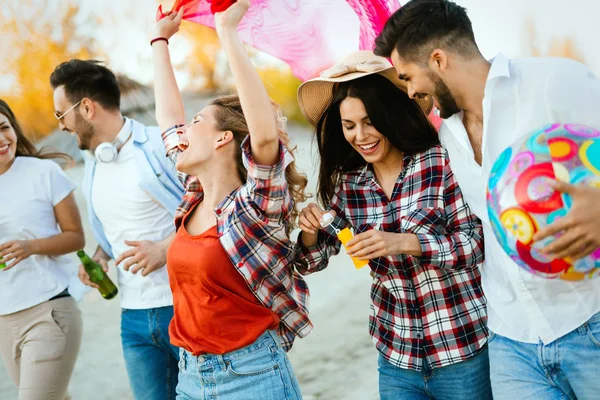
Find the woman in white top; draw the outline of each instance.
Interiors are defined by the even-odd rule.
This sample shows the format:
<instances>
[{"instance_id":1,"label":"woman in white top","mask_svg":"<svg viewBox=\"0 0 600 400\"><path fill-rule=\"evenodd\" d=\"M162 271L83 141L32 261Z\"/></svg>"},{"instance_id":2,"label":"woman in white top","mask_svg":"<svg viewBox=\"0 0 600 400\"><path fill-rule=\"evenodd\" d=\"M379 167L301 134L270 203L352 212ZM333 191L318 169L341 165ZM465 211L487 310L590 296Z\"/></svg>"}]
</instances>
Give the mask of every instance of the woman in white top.
<instances>
[{"instance_id":1,"label":"woman in white top","mask_svg":"<svg viewBox=\"0 0 600 400\"><path fill-rule=\"evenodd\" d=\"M82 324L80 311L67 289L71 275L76 271L76 264L64 255L83 248L85 240L79 212L73 194L75 187L58 165L48 158L66 157L59 153L40 154L24 135L12 111L4 101L0 100L0 186L2 190L0 198L0 313L0 354L12 379L18 387L20 400L64 400L81 341Z\"/></svg>"}]
</instances>

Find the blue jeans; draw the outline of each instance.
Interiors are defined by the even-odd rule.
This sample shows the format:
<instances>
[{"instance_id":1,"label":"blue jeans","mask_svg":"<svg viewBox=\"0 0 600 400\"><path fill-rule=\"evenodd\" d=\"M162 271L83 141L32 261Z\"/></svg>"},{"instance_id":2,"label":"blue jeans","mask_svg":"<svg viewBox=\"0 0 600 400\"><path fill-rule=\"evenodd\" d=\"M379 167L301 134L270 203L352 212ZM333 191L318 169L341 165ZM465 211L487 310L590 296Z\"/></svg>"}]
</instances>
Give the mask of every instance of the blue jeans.
<instances>
[{"instance_id":1,"label":"blue jeans","mask_svg":"<svg viewBox=\"0 0 600 400\"><path fill-rule=\"evenodd\" d=\"M483 400L492 399L492 395L489 376L489 366L488 349L484 348L476 355L467 360L458 363L443 367L431 369L427 366L421 371L402 369L391 364L380 353L378 362L379 368L379 391L381 400L415 400L428 399L451 400Z\"/></svg>"},{"instance_id":2,"label":"blue jeans","mask_svg":"<svg viewBox=\"0 0 600 400\"><path fill-rule=\"evenodd\" d=\"M180 350L179 375L179 383L177 387L177 400L207 400L211 399L228 400L297 400L302 398L298 384L286 354L280 344L279 339L274 331L265 331L253 344L222 355L205 354L200 356L195 356L188 351Z\"/></svg>"},{"instance_id":3,"label":"blue jeans","mask_svg":"<svg viewBox=\"0 0 600 400\"><path fill-rule=\"evenodd\" d=\"M121 318L121 338L126 368L134 398L138 400L168 400L175 399L178 379L178 371L179 349L170 344L168 328L173 315L173 307L162 307L158 308L135 310L123 308Z\"/></svg>"},{"instance_id":4,"label":"blue jeans","mask_svg":"<svg viewBox=\"0 0 600 400\"><path fill-rule=\"evenodd\" d=\"M541 399L547 400L562 399L595 400L600 398L600 312L574 331L549 344L528 344L519 342L491 333L489 343L491 376L494 400Z\"/></svg>"}]
</instances>

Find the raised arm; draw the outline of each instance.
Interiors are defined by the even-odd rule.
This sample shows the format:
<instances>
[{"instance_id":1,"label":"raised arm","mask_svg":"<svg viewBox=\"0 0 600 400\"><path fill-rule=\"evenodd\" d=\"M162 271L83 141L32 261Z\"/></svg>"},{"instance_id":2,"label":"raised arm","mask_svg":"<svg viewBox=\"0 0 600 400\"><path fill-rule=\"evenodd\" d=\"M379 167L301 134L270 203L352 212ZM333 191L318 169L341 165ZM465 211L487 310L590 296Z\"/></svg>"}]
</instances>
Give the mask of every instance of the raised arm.
<instances>
[{"instance_id":1,"label":"raised arm","mask_svg":"<svg viewBox=\"0 0 600 400\"><path fill-rule=\"evenodd\" d=\"M178 148L179 140L177 128L185 124L185 111L181 95L175 77L171 61L167 42L179 29L183 15L183 8L176 14L169 14L157 23L155 31L156 36L152 43L154 75L155 109L156 119L162 132L162 138L168 158L175 164L180 152ZM187 190L196 178L178 172L178 177Z\"/></svg>"},{"instance_id":2,"label":"raised arm","mask_svg":"<svg viewBox=\"0 0 600 400\"><path fill-rule=\"evenodd\" d=\"M279 160L279 138L275 115L272 104L265 88L258 74L248 56L247 52L238 35L237 30L239 23L250 6L250 0L239 0L223 12L215 14L215 23L222 47L226 53L231 70L234 77L239 98L249 128L252 157L257 164L264 165L275 165Z\"/></svg>"},{"instance_id":3,"label":"raised arm","mask_svg":"<svg viewBox=\"0 0 600 400\"><path fill-rule=\"evenodd\" d=\"M169 53L168 44L166 40L155 40L152 45L154 74L155 113L157 122L163 132L176 125L181 125L185 124L185 112L182 98L175 77ZM182 8L178 13L168 15L158 22L155 30L156 38L164 38L168 40L178 31L182 20L183 12Z\"/></svg>"}]
</instances>

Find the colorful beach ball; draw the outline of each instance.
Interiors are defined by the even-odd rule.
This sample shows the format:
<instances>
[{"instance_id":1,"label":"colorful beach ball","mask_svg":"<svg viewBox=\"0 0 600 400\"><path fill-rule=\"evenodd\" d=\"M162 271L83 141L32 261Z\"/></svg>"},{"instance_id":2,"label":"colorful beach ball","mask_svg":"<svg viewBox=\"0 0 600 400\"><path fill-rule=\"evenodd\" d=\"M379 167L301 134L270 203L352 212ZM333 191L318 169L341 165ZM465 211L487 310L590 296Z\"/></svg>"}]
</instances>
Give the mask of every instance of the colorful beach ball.
<instances>
[{"instance_id":1,"label":"colorful beach ball","mask_svg":"<svg viewBox=\"0 0 600 400\"><path fill-rule=\"evenodd\" d=\"M557 237L550 237L543 241L533 242L533 235L541 228L566 215L571 205L570 196L553 190L548 183L552 179L578 184L589 185L600 188L600 131L594 128L577 124L556 124L545 126L502 152L494 164L489 178L487 192L487 204L489 217L495 234L499 242L508 255L521 267L537 275L549 278L556 278L573 281L588 279L600 276L600 248L586 258L579 260L561 259L551 260L542 255L539 250Z\"/></svg>"}]
</instances>

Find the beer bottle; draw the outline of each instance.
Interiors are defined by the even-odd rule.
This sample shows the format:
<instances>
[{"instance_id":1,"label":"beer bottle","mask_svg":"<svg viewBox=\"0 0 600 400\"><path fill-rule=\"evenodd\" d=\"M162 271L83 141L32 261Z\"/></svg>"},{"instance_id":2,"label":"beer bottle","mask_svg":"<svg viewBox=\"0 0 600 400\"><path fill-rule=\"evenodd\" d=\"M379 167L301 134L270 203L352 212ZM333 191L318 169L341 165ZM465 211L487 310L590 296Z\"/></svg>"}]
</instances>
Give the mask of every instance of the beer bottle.
<instances>
[{"instance_id":1,"label":"beer bottle","mask_svg":"<svg viewBox=\"0 0 600 400\"><path fill-rule=\"evenodd\" d=\"M7 266L5 262L1 261L4 259L0 256L0 270L4 269Z\"/></svg>"},{"instance_id":2,"label":"beer bottle","mask_svg":"<svg viewBox=\"0 0 600 400\"><path fill-rule=\"evenodd\" d=\"M103 297L108 300L113 298L118 294L118 289L104 271L101 265L95 262L82 250L77 252L77 256L80 258L85 270L89 276L91 281L99 286L98 289Z\"/></svg>"}]
</instances>

